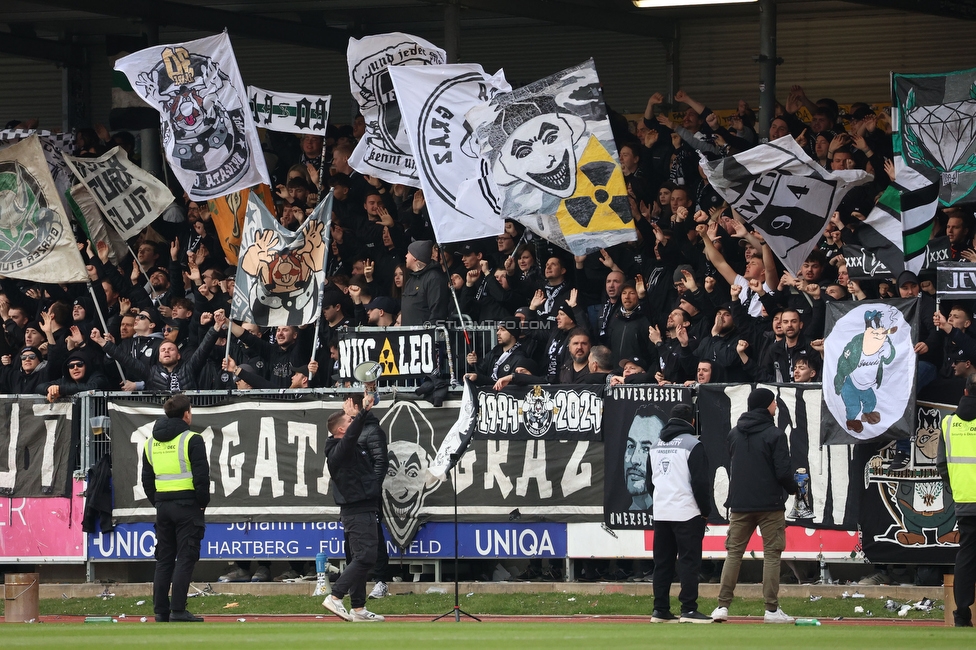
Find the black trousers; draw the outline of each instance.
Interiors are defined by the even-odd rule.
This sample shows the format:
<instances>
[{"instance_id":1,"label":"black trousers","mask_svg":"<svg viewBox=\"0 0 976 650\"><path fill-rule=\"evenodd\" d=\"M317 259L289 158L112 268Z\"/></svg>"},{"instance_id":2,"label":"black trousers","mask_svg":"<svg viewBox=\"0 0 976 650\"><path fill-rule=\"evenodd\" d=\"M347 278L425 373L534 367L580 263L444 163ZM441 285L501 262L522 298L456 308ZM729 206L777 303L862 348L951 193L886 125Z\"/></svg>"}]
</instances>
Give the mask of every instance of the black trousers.
<instances>
[{"instance_id":1,"label":"black trousers","mask_svg":"<svg viewBox=\"0 0 976 650\"><path fill-rule=\"evenodd\" d=\"M377 528L377 548L376 561L368 575L376 582L389 582L389 557L386 540L383 532L382 523L382 515L378 513L376 526ZM347 565L353 560L350 544L345 544L345 554Z\"/></svg>"},{"instance_id":2,"label":"black trousers","mask_svg":"<svg viewBox=\"0 0 976 650\"><path fill-rule=\"evenodd\" d=\"M655 520L653 524L653 548L654 570L653 576L654 610L661 611L670 611L670 588L676 572L681 586L679 597L682 613L697 611L698 605L699 575L702 559L702 542L705 530L706 520L699 516L683 522L671 522Z\"/></svg>"},{"instance_id":3,"label":"black trousers","mask_svg":"<svg viewBox=\"0 0 976 650\"><path fill-rule=\"evenodd\" d=\"M970 622L972 617L970 608L974 603L976 596L976 516L957 516L957 524L960 535L954 574L954 595L956 606L954 613L954 619L958 622Z\"/></svg>"},{"instance_id":4,"label":"black trousers","mask_svg":"<svg viewBox=\"0 0 976 650\"><path fill-rule=\"evenodd\" d=\"M348 592L353 609L365 606L367 594L365 589L367 574L376 561L377 551L377 512L368 512L351 515L340 515L340 520L343 526L347 553L351 553L352 559L333 584L331 593L335 598L342 599Z\"/></svg>"},{"instance_id":5,"label":"black trousers","mask_svg":"<svg viewBox=\"0 0 976 650\"><path fill-rule=\"evenodd\" d=\"M156 562L153 591L154 612L158 615L167 615L172 611L182 611L186 609L187 594L195 564L199 560L201 543L205 533L204 512L194 500L176 500L172 501L157 501L155 530L156 534L156 545L155 552ZM172 585L172 604L169 594Z\"/></svg>"}]
</instances>

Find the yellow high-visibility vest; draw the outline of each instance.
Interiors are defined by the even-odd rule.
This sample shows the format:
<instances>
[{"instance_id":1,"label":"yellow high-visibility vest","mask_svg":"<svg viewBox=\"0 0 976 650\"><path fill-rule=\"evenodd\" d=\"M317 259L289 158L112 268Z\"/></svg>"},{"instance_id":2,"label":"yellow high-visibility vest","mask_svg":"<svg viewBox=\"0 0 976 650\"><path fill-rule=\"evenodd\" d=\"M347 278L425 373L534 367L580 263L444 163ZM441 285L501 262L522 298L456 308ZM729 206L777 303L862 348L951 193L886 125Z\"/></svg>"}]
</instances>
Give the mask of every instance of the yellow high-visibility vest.
<instances>
[{"instance_id":1,"label":"yellow high-visibility vest","mask_svg":"<svg viewBox=\"0 0 976 650\"><path fill-rule=\"evenodd\" d=\"M153 468L155 476L155 486L157 492L172 492L194 490L188 450L192 436L200 434L185 430L178 438L165 442L161 442L153 439L152 443L145 446L146 459Z\"/></svg>"},{"instance_id":2,"label":"yellow high-visibility vest","mask_svg":"<svg viewBox=\"0 0 976 650\"><path fill-rule=\"evenodd\" d=\"M945 446L950 484L954 501L961 503L976 503L976 421L966 421L949 415L942 421L942 429Z\"/></svg>"}]
</instances>

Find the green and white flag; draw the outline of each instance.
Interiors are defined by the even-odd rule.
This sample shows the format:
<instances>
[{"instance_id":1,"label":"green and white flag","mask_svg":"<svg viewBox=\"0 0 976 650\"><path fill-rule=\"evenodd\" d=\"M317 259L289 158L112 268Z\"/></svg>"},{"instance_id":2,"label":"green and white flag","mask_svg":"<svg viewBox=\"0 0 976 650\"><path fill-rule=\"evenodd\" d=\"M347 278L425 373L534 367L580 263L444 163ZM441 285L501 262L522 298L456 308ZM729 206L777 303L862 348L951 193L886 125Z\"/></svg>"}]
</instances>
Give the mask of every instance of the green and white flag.
<instances>
[{"instance_id":1,"label":"green and white flag","mask_svg":"<svg viewBox=\"0 0 976 650\"><path fill-rule=\"evenodd\" d=\"M324 135L329 123L331 96L323 96L276 92L262 89L255 86L247 86L248 101L255 125L273 131L299 134Z\"/></svg>"},{"instance_id":2,"label":"green and white flag","mask_svg":"<svg viewBox=\"0 0 976 650\"><path fill-rule=\"evenodd\" d=\"M78 249L58 192L49 170L40 141L35 134L0 151L0 276L44 283L86 282L88 275Z\"/></svg>"},{"instance_id":3,"label":"green and white flag","mask_svg":"<svg viewBox=\"0 0 976 650\"><path fill-rule=\"evenodd\" d=\"M903 156L906 164L932 183L940 186L939 199L944 207L967 201L976 187L976 68L968 70L941 74L892 74L894 145L895 153Z\"/></svg>"}]
</instances>

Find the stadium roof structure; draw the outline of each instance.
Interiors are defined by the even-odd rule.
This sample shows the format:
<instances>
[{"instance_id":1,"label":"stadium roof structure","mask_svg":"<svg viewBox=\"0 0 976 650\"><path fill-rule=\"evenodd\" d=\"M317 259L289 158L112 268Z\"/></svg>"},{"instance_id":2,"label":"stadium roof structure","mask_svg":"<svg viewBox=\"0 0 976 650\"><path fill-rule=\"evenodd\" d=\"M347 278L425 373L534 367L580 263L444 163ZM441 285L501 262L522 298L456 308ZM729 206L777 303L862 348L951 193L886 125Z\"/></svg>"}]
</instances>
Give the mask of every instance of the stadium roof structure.
<instances>
[{"instance_id":1,"label":"stadium roof structure","mask_svg":"<svg viewBox=\"0 0 976 650\"><path fill-rule=\"evenodd\" d=\"M463 28L518 26L542 23L578 26L669 41L675 37L678 22L695 16L702 8L668 9L638 9L631 0L283 0L276 2L257 0L5 0L0 7L0 53L51 61L71 66L77 59L76 44L94 36L140 37L158 32L160 27L210 33L226 28L236 35L344 53L349 37L392 31L427 31L443 29L452 15ZM866 5L976 21L976 0L952 0L944 3L927 0L857 0L852 2L796 0L777 0L780 12L788 12L791 6L818 4L829 10L854 5ZM746 16L756 13L756 4L708 8L710 15Z\"/></svg>"}]
</instances>

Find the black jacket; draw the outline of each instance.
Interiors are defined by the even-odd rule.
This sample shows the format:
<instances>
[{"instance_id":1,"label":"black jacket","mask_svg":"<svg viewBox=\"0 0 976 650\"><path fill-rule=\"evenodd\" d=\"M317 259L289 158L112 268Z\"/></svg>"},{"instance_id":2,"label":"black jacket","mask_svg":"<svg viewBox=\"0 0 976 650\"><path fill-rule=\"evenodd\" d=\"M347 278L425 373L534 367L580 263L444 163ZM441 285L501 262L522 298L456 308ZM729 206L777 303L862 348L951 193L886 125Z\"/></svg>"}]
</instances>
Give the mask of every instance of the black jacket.
<instances>
[{"instance_id":1,"label":"black jacket","mask_svg":"<svg viewBox=\"0 0 976 650\"><path fill-rule=\"evenodd\" d=\"M151 504L156 505L157 500L194 500L202 509L210 503L210 471L206 448L203 438L199 434L190 437L189 454L193 484L193 490L157 493L155 486L155 474L152 466L144 456L144 460L141 479L143 488ZM153 439L162 442L167 442L178 437L189 428L182 419L163 417L156 421L153 430ZM147 445L152 444L150 440Z\"/></svg>"},{"instance_id":2,"label":"black jacket","mask_svg":"<svg viewBox=\"0 0 976 650\"><path fill-rule=\"evenodd\" d=\"M401 302L401 325L406 326L421 325L427 322L445 321L450 313L450 292L446 276L436 263L432 262L418 272L413 272L407 277L403 290Z\"/></svg>"},{"instance_id":3,"label":"black jacket","mask_svg":"<svg viewBox=\"0 0 976 650\"><path fill-rule=\"evenodd\" d=\"M386 434L381 427L378 418L368 411L364 419L363 432L359 438L359 445L367 451L372 465L374 475L381 486L386 477L389 466L388 443Z\"/></svg>"},{"instance_id":4,"label":"black jacket","mask_svg":"<svg viewBox=\"0 0 976 650\"><path fill-rule=\"evenodd\" d=\"M372 460L366 448L358 443L366 423L367 411L361 411L349 424L342 438L331 437L327 440L325 449L328 468L331 476L330 485L336 504L340 506L340 514L349 515L370 512L378 512L378 505L381 494L380 483L375 475Z\"/></svg>"},{"instance_id":5,"label":"black jacket","mask_svg":"<svg viewBox=\"0 0 976 650\"><path fill-rule=\"evenodd\" d=\"M742 414L735 427L729 433L727 438L730 458L728 499L725 505L733 512L765 512L786 510L784 493L795 494L798 489L793 478L790 454L786 435L774 425L773 416L765 409L756 409Z\"/></svg>"},{"instance_id":6,"label":"black jacket","mask_svg":"<svg viewBox=\"0 0 976 650\"><path fill-rule=\"evenodd\" d=\"M711 474L709 470L704 444L697 444L690 453L687 461L690 475L690 487L695 500L703 517L708 517L711 511L712 496L711 491ZM693 425L679 418L671 418L665 425L660 434L660 441L669 442L679 435L686 434L699 437ZM653 474L649 456L645 469L646 483L649 493L653 496L654 486L652 480Z\"/></svg>"},{"instance_id":7,"label":"black jacket","mask_svg":"<svg viewBox=\"0 0 976 650\"><path fill-rule=\"evenodd\" d=\"M158 362L158 357L149 362L119 355L117 346L110 342L105 343L104 350L110 357L120 363L129 379L145 381L145 391L160 392L167 392L175 390L199 389L198 378L219 335L218 330L211 328L206 334L200 346L188 359L182 358L173 370L169 371Z\"/></svg>"}]
</instances>

